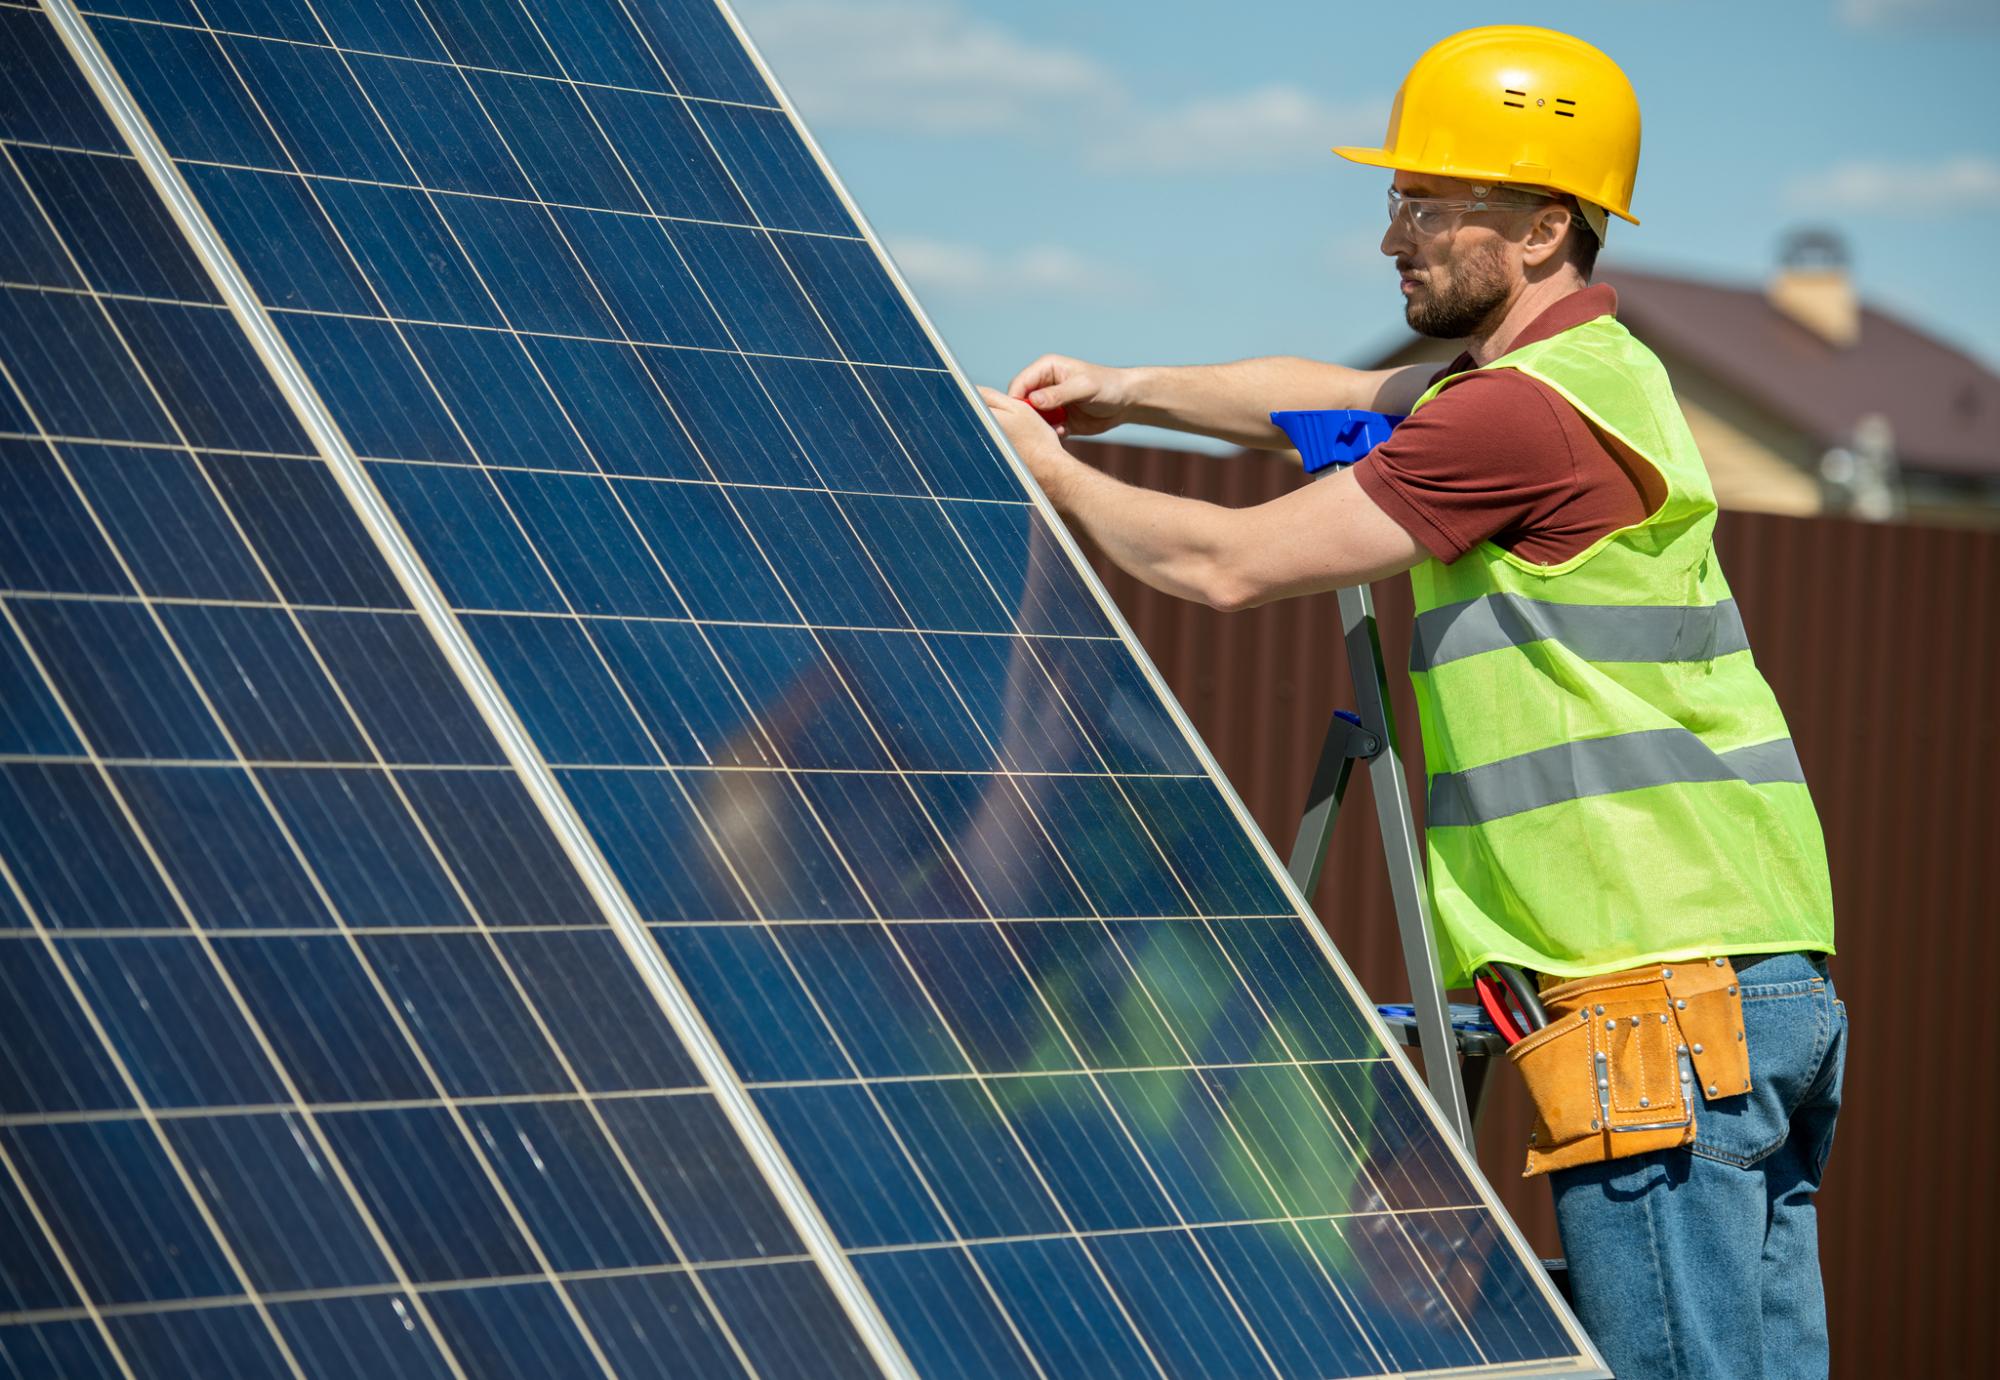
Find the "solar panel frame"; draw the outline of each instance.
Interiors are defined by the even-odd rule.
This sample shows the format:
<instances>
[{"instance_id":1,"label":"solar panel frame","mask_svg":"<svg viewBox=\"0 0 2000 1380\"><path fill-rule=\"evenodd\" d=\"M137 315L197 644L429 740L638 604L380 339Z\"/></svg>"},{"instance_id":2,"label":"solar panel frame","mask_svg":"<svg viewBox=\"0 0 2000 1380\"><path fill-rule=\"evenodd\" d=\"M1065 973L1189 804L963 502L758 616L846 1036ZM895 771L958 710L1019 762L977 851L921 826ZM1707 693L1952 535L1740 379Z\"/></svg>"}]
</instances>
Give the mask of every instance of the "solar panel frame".
<instances>
[{"instance_id":1,"label":"solar panel frame","mask_svg":"<svg viewBox=\"0 0 2000 1380\"><path fill-rule=\"evenodd\" d=\"M333 465L357 510L367 514L377 530L377 545L408 568L398 572L437 637L455 661L462 684L477 701L490 726L497 721L507 730L501 737L518 774L535 783L544 817L574 861L581 857L579 867L632 959L647 973L655 992L687 1044L702 1058L710 1050L720 1083L712 1073L709 1081L733 1113L739 1110L730 1099L729 1086L741 1097L745 1121L737 1127L768 1177L775 1167L781 1179L791 1171L769 1128L759 1131L763 1118L730 1070L719 1045L708 1044L705 1023L673 971L648 938L645 921L623 896L623 887L580 816L567 803L567 791L514 711L513 703L484 669L485 660L432 580L429 568L402 535L402 527L381 499L361 458L350 448L305 371L292 356L291 350L206 216L204 208L182 182L175 163L150 135L150 125L127 92L121 98L128 104L121 118L129 122L128 137L146 158L148 143L154 157L148 161L148 172L165 193L213 272L236 277L230 291L231 305L248 336L256 342L273 374L283 381L295 411L300 412L314 436L315 448ZM1082 572L1085 586L1098 604L1098 612L1129 652L1200 764L1209 782L1218 788L1239 826L1246 830L1278 890L1294 910L1293 922L1305 924L1325 960L1331 963L1350 996L1365 1014L1383 1048L1389 1051L1398 1075L1413 1089L1413 1077L1346 968L1296 892L1180 710L1099 583L1090 574L1068 534L992 426L942 342L881 247L881 243L834 176L823 155L732 15L725 12L726 21L750 54L759 73L777 95L778 107L796 130L856 226L865 245L879 258L907 309L957 385L964 404L974 407L994 444L1000 448L1068 560ZM853 1315L879 1328L879 1335L864 1325L863 1335L877 1351L877 1359L894 1373L905 1373L900 1343L874 1307L871 1292L863 1286L829 1227L823 1243L824 1252L813 1250L820 1267L843 1292L843 1301ZM64 24L65 37L86 51L93 45L87 25L65 0L52 0L47 9ZM1524 1244L1495 1204L1490 1189L1478 1175L1475 1166L1462 1165L1485 1206L1518 1253L1527 1257ZM95 78L115 105L123 89L123 82L99 52ZM798 1195L786 1205L825 1225L802 1185L793 1180ZM1536 1282L1575 1341L1581 1339L1543 1280ZM1430 1118L1437 1136L1449 1138L1441 1119L1421 1096L1416 1101ZM1060 682L1046 663L1040 665L1061 698ZM835 331L837 360L855 367L840 345ZM1106 774L1118 792L1126 790L1114 769ZM1227 1298L1228 1285L1211 1264L1210 1271ZM1588 1361L1596 1360L1585 1341L1578 1353ZM1032 642L1024 643L1041 662L1041 650ZM853 1283L851 1295L843 1288L843 1275ZM1245 1319L1246 1328L1254 1340L1258 1333ZM819 300L810 294L804 299L812 306ZM701 1040L689 1040L687 1030L692 1030ZM1241 1304L1232 1299L1229 1304L1241 1313ZM1199 905L1190 908L1197 914L1206 914ZM1194 1064L1194 1056L1184 1051L1185 1059ZM912 456L912 467L922 472Z\"/></svg>"}]
</instances>

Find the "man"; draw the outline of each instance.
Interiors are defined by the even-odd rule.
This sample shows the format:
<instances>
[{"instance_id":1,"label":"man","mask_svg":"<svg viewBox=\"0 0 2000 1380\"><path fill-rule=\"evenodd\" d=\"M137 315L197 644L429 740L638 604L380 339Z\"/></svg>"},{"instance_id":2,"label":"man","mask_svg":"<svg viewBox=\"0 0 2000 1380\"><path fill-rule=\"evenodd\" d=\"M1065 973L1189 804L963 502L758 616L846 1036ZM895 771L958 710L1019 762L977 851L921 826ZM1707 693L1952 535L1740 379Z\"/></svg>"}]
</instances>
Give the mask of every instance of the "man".
<instances>
[{"instance_id":1,"label":"man","mask_svg":"<svg viewBox=\"0 0 2000 1380\"><path fill-rule=\"evenodd\" d=\"M1637 100L1619 67L1589 44L1544 30L1506 25L1460 33L1424 54L1399 90L1384 147L1335 152L1394 173L1383 253L1395 261L1410 327L1467 346L1449 367L1367 371L1279 357L1197 368L1111 368L1050 354L986 401L1051 502L1122 568L1157 588L1228 611L1411 571L1418 611L1413 664L1427 752L1429 882L1449 984L1500 961L1540 974L1552 1024L1514 1049L1539 1115L1528 1171L1550 1172L1579 1315L1621 1378L1826 1375L1828 1363L1813 1206L1838 1106L1846 1021L1824 964L1833 947L1830 893L1819 826L1775 699L1757 671L1711 545L1716 503L1660 362L1617 324L1615 294L1588 281L1611 215L1628 221L1640 143ZM1069 456L1060 439L1145 421L1273 450L1287 447L1271 410L1353 407L1412 415L1360 465L1257 507L1233 510L1124 485ZM1060 434L1037 411L1063 409Z\"/></svg>"}]
</instances>

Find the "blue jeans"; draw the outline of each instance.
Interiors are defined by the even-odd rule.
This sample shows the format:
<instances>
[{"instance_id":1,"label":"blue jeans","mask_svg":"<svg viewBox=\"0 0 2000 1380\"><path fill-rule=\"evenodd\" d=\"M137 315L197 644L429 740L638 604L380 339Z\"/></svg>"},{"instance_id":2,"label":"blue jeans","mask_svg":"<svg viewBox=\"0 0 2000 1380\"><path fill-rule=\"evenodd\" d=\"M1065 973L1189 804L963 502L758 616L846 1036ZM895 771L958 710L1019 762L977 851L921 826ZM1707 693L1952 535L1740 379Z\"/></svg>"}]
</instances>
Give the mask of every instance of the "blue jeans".
<instances>
[{"instance_id":1,"label":"blue jeans","mask_svg":"<svg viewBox=\"0 0 2000 1380\"><path fill-rule=\"evenodd\" d=\"M1697 1105L1697 1136L1690 1146L1565 1170L1550 1175L1577 1315L1620 1380L1788 1380L1828 1376L1829 1354L1813 1201L1831 1147L1840 1097L1848 1020L1823 961L1792 952L1738 963L1753 1090Z\"/></svg>"}]
</instances>

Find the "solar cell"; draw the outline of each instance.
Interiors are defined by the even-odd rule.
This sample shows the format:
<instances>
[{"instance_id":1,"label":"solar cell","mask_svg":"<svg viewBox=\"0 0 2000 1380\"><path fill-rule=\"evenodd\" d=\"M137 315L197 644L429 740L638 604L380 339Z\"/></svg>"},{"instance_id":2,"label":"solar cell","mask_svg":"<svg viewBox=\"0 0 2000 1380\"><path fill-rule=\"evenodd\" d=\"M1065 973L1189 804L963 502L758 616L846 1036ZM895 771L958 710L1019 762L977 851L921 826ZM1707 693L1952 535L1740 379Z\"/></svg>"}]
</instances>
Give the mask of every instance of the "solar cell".
<instances>
[{"instance_id":1,"label":"solar cell","mask_svg":"<svg viewBox=\"0 0 2000 1380\"><path fill-rule=\"evenodd\" d=\"M0 1117L1 1355L21 1375L1320 1375L1511 1367L1588 1374L1592 1357L1362 1009L1063 540L1024 489L933 339L724 12L708 1L183 3L0 5L0 687L0 968L9 1025Z\"/></svg>"}]
</instances>

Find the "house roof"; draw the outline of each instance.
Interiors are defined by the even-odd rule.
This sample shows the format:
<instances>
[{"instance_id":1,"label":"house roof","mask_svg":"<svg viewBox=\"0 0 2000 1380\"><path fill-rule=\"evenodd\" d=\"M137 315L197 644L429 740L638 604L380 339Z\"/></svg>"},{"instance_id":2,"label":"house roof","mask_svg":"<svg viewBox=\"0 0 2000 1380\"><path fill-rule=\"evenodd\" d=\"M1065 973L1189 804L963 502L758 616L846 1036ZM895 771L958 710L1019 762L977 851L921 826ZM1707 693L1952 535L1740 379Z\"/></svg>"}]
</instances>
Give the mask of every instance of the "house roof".
<instances>
[{"instance_id":1,"label":"house roof","mask_svg":"<svg viewBox=\"0 0 2000 1380\"><path fill-rule=\"evenodd\" d=\"M1760 287L1741 287L1623 269L1607 269L1597 277L1618 290L1621 321L1656 348L1676 354L1740 390L1746 397L1828 447L1843 442L1866 413L1885 414L1893 428L1899 460L1906 468L1942 474L2000 477L2000 377L1966 353L1880 310L1863 306L1858 342L1843 348L1830 343L1770 305Z\"/></svg>"}]
</instances>

